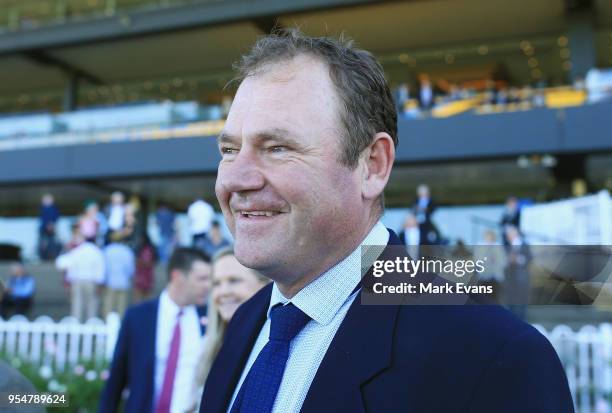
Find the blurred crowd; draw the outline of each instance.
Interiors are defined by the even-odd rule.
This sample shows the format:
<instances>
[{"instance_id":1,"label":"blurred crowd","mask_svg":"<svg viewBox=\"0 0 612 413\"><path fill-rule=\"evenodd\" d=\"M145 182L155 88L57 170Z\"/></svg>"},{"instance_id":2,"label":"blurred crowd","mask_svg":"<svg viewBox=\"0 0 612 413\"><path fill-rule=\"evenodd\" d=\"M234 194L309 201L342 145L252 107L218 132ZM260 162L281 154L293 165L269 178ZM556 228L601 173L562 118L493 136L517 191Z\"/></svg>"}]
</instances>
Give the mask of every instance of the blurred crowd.
<instances>
[{"instance_id":1,"label":"blurred crowd","mask_svg":"<svg viewBox=\"0 0 612 413\"><path fill-rule=\"evenodd\" d=\"M82 321L97 316L105 316L111 312L124 313L130 301L137 303L152 297L156 285L155 270L157 263L166 264L178 244L176 214L167 204L160 204L155 214L159 237L157 245L153 244L148 236L147 223L138 198L134 196L127 200L122 192L113 192L107 205L102 208L94 201L87 201L83 211L72 223L70 240L63 244L57 235L57 226L61 215L52 194L42 196L39 220L38 254L41 260L54 262L63 275L63 285L70 298L71 315ZM187 210L188 223L191 236L191 246L199 250L209 259L219 250L231 246L229 242L223 235L213 207L202 199L196 199ZM2 315L5 319L13 313L29 315L35 293L35 278L28 275L23 264L17 263L11 267L2 306Z\"/></svg>"},{"instance_id":2,"label":"blurred crowd","mask_svg":"<svg viewBox=\"0 0 612 413\"><path fill-rule=\"evenodd\" d=\"M42 260L54 260L56 267L63 273L63 285L70 298L72 316L82 320L115 312L123 315L130 302L137 303L152 297L156 289L156 268L158 263L166 264L178 246L176 212L166 204L160 204L155 212L155 221L158 231L157 245L153 244L148 236L147 225L137 197L131 197L127 202L122 192L113 192L107 205L101 209L96 202L87 202L82 214L73 221L71 240L63 246L57 238L56 228L60 213L51 194L44 195L41 202L39 234L39 255ZM504 295L514 297L526 297L529 287L528 271L530 252L524 236L520 231L520 200L512 196L508 198L497 228L489 226L482 235L483 245L468 248L463 240L448 240L435 223L434 216L437 206L429 187L423 184L418 186L414 203L397 233L412 257L420 257L420 247L425 245L444 246L458 257L489 256L488 272L479 275L482 283L495 286L496 291L506 290ZM219 251L232 246L223 235L213 207L202 199L197 199L186 209L192 247L200 251L209 259ZM35 293L35 281L22 264L16 264L11 267L7 290L2 306L2 314L5 318L14 313L29 315ZM524 316L524 309L518 309L519 315ZM502 245L506 248L486 248ZM509 271L517 274L508 277Z\"/></svg>"},{"instance_id":3,"label":"blurred crowd","mask_svg":"<svg viewBox=\"0 0 612 413\"><path fill-rule=\"evenodd\" d=\"M82 321L112 312L119 313L124 318L109 376L101 398L102 408L111 411L121 398L126 376L128 353L138 351L154 358L159 372L164 372L169 365L176 375L171 380L160 373L154 376L155 399L172 406L171 411L198 412L203 385L224 339L227 325L238 307L269 282L267 278L239 263L228 240L223 238L213 207L202 199L195 200L187 210L192 246L179 246L176 236L176 213L167 205L161 204L155 214L160 236L158 245L154 246L149 239L137 199L132 197L127 203L123 194L115 191L111 196L109 204L102 210L95 202L89 202L72 227L72 238L66 246L58 245L55 230L60 213L49 193L42 198L40 218L40 257L53 261L64 277L64 285L70 294L71 314ZM478 285L492 285L498 299L500 294L512 297L511 311L525 319L530 285L529 264L531 257L528 245L520 231L521 208L520 199L510 196L495 228L485 230L483 245L468 247L461 239L451 243L436 225L434 216L437 206L428 185L418 185L415 200L398 235L414 259L421 258L424 246L448 246L455 259L487 258L487 270L478 275ZM15 314L29 315L36 290L35 279L21 263L10 266L10 275L1 300L2 318ZM153 297L157 262L163 262L166 276L160 294ZM134 378L129 391L139 392L139 384L145 385L146 379ZM142 326L150 325L152 316L157 318L155 331L150 332ZM167 382L181 383L171 393ZM179 354L183 354L180 365L172 365Z\"/></svg>"},{"instance_id":4,"label":"blurred crowd","mask_svg":"<svg viewBox=\"0 0 612 413\"><path fill-rule=\"evenodd\" d=\"M529 245L520 230L521 205L519 199L514 196L508 197L497 227L485 229L480 245L468 247L462 239L458 239L452 244L441 232L433 220L433 216L437 206L428 186L423 184L418 186L415 203L405 218L403 225L398 234L401 241L405 244L410 256L417 259L424 255L446 253L457 259L485 259L487 263L484 272L477 274L479 284L493 287L493 298L501 302L511 303L509 307L518 317L525 318L527 305L529 301L530 277L529 268L531 257ZM430 249L425 246L435 246Z\"/></svg>"},{"instance_id":5,"label":"blurred crowd","mask_svg":"<svg viewBox=\"0 0 612 413\"><path fill-rule=\"evenodd\" d=\"M72 238L67 245L58 247L55 230L60 214L51 195L43 196L40 219L40 256L55 261L55 266L63 272L65 285L70 294L72 316L84 321L92 317L117 312L124 318L113 362L101 401L112 403L122 398L127 366L123 365L121 349L136 345L137 351L151 355L162 368L154 378L155 399L173 406L171 411L194 412L198 409L200 395L209 370L224 338L226 327L237 308L270 281L264 276L240 264L235 257L230 243L223 237L212 206L201 199L195 200L187 210L192 245L187 247L178 245L175 228L175 213L165 204L155 212L160 234L159 246L153 246L139 222L138 204L132 201L126 203L122 193L112 193L109 205L101 211L97 204L90 202L72 226ZM3 319L18 314L29 315L33 305L36 288L35 279L20 262L11 265L8 281L0 291ZM161 293L153 298L155 265L160 261L164 263L165 280L161 280ZM163 373L167 365L183 354L180 364L173 367L176 376L169 380ZM152 319L155 329L152 337L147 336L145 325ZM169 398L167 380L180 383ZM126 333L135 318L135 331ZM130 390L139 391L137 382ZM131 295L133 305L128 307Z\"/></svg>"},{"instance_id":6,"label":"blurred crowd","mask_svg":"<svg viewBox=\"0 0 612 413\"><path fill-rule=\"evenodd\" d=\"M413 84L401 83L394 89L394 96L399 116L409 119L429 116L433 110L453 102L466 101L474 101L470 107L475 109L479 113L491 113L507 110L524 110L546 106L546 94L550 86L546 81L538 81L531 85L515 86L501 80L485 79L459 83L451 82L444 79L433 79L428 73L420 73ZM591 69L585 78L578 78L573 85L564 88L570 90L584 94L584 101L591 103L612 99L612 71L607 70Z\"/></svg>"}]
</instances>

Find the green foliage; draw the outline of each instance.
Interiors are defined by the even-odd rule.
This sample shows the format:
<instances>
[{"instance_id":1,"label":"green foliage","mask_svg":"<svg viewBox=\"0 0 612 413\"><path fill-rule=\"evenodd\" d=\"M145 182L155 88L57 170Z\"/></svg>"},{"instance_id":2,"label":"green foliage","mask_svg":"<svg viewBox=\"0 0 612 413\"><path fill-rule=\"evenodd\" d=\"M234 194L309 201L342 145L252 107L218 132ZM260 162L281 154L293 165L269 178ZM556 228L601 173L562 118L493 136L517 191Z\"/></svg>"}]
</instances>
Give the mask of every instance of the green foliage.
<instances>
[{"instance_id":1,"label":"green foliage","mask_svg":"<svg viewBox=\"0 0 612 413\"><path fill-rule=\"evenodd\" d=\"M0 354L0 358L4 359L23 374L34 386L39 392L58 393L67 393L69 400L69 407L47 407L47 413L92 413L97 411L98 403L108 372L106 365L101 366L94 361L82 361L73 366L68 366L64 372L54 371L48 366L42 366L22 360L14 356L9 356L5 354Z\"/></svg>"}]
</instances>

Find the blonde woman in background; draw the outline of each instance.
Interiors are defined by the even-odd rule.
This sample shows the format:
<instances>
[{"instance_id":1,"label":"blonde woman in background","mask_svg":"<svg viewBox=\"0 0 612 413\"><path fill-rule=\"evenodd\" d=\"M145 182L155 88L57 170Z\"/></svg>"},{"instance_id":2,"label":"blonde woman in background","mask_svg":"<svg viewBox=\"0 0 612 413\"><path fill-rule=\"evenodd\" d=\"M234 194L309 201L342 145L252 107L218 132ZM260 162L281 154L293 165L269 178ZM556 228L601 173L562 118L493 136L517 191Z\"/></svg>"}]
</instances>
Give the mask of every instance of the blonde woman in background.
<instances>
[{"instance_id":1,"label":"blonde woman in background","mask_svg":"<svg viewBox=\"0 0 612 413\"><path fill-rule=\"evenodd\" d=\"M227 325L238 307L249 299L258 291L269 282L269 279L255 271L240 264L234 255L233 248L224 248L216 253L212 261L212 285L207 312L208 319L206 332L202 344L202 350L196 370L193 389L192 407L186 413L198 412L203 387L214 360L222 345Z\"/></svg>"}]
</instances>

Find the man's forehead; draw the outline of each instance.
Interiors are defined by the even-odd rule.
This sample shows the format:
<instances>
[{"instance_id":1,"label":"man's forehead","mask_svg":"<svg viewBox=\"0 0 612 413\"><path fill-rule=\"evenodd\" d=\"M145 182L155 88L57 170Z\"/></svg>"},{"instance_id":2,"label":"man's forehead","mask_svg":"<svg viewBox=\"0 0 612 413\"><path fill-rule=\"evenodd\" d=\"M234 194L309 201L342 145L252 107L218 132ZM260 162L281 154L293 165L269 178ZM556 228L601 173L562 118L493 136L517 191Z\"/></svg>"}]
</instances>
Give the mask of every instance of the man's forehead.
<instances>
[{"instance_id":1,"label":"man's forehead","mask_svg":"<svg viewBox=\"0 0 612 413\"><path fill-rule=\"evenodd\" d=\"M270 81L283 82L288 82L302 76L301 73L306 74L311 74L316 73L329 75L329 67L325 61L314 55L305 53L301 53L295 56L284 58L259 65L253 72L246 76L244 80L262 78Z\"/></svg>"},{"instance_id":2,"label":"man's forehead","mask_svg":"<svg viewBox=\"0 0 612 413\"><path fill-rule=\"evenodd\" d=\"M224 131L220 136L224 141L229 137L240 137L244 135L296 136L301 130L327 126L337 126L338 120L337 116L338 100L337 92L329 76L327 67L318 60L305 57L301 60L297 57L285 66L278 64L268 70L246 78L239 87L229 113Z\"/></svg>"}]
</instances>

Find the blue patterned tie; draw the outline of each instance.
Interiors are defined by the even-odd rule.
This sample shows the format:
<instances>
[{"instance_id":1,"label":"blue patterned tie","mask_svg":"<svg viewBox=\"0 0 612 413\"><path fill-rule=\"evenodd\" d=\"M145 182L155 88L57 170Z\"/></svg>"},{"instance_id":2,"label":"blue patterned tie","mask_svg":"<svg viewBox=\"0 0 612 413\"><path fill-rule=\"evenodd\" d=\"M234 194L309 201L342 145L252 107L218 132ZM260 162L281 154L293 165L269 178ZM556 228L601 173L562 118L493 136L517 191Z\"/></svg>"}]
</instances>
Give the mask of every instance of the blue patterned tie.
<instances>
[{"instance_id":1,"label":"blue patterned tie","mask_svg":"<svg viewBox=\"0 0 612 413\"><path fill-rule=\"evenodd\" d=\"M230 413L267 413L271 412L280 386L289 354L290 342L304 327L311 318L290 303L284 306L278 305L272 308L270 313L271 323L269 340L260 352L248 373L240 389L232 406Z\"/></svg>"}]
</instances>

